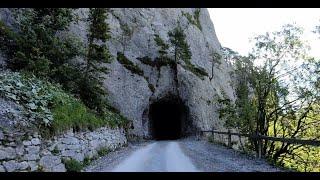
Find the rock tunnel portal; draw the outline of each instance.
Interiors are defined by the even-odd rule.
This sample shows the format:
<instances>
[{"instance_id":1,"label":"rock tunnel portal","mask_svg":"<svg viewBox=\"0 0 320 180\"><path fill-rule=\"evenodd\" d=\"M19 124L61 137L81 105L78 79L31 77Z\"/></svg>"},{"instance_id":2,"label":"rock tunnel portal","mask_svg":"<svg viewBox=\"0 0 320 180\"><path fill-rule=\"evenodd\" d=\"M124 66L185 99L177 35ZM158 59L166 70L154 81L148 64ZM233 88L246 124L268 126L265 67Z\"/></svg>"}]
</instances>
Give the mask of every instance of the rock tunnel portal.
<instances>
[{"instance_id":1,"label":"rock tunnel portal","mask_svg":"<svg viewBox=\"0 0 320 180\"><path fill-rule=\"evenodd\" d=\"M178 139L185 135L185 131L187 122L187 118L188 113L187 108L183 103L180 98L170 96L170 97L163 98L155 102L150 105L149 113L150 127L152 138L156 140L171 140Z\"/></svg>"}]
</instances>

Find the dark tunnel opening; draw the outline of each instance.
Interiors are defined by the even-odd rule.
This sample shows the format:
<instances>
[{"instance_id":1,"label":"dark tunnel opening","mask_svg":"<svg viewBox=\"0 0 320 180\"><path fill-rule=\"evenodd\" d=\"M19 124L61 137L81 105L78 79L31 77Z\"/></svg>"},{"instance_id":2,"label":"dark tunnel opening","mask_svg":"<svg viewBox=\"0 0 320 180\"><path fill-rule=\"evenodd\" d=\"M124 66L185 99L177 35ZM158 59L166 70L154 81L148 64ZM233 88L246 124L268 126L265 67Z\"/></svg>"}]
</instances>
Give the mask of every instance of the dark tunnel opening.
<instances>
[{"instance_id":1,"label":"dark tunnel opening","mask_svg":"<svg viewBox=\"0 0 320 180\"><path fill-rule=\"evenodd\" d=\"M181 138L183 135L184 125L186 121L187 115L187 110L185 106L183 104L180 99L171 97L169 98L165 98L158 101L152 104L151 105L149 111L149 116L151 128L153 139L158 140L173 140Z\"/></svg>"}]
</instances>

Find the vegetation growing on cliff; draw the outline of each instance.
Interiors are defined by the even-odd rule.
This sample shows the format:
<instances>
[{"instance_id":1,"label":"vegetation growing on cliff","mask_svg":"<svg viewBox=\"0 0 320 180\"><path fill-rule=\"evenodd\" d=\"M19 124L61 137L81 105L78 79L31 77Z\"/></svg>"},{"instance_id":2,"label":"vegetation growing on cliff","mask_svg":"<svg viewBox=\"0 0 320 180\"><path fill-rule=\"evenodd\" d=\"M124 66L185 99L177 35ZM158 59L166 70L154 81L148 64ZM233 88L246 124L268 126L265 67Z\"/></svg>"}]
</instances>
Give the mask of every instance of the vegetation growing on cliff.
<instances>
[{"instance_id":1,"label":"vegetation growing on cliff","mask_svg":"<svg viewBox=\"0 0 320 180\"><path fill-rule=\"evenodd\" d=\"M23 106L24 109L23 114L26 120L28 127L33 127L41 132L45 136L56 135L72 128L77 131L87 129L91 130L103 126L108 126L112 127L124 125L127 121L124 117L117 113L109 110L102 116L87 108L80 100L65 92L59 85L53 84L43 80L38 79L34 75L9 72L0 72L0 96L13 101Z\"/></svg>"},{"instance_id":2,"label":"vegetation growing on cliff","mask_svg":"<svg viewBox=\"0 0 320 180\"><path fill-rule=\"evenodd\" d=\"M120 43L121 43L123 50L122 48L122 53L124 54L126 50L127 45L133 33L133 27L130 28L127 24L121 23L120 27L122 31L122 36L121 34Z\"/></svg>"},{"instance_id":3,"label":"vegetation growing on cliff","mask_svg":"<svg viewBox=\"0 0 320 180\"><path fill-rule=\"evenodd\" d=\"M220 65L221 63L222 56L218 53L214 51L213 50L210 54L212 64L211 67L211 76L209 78L210 82L213 78L214 70L214 66L216 65Z\"/></svg>"},{"instance_id":4,"label":"vegetation growing on cliff","mask_svg":"<svg viewBox=\"0 0 320 180\"><path fill-rule=\"evenodd\" d=\"M83 168L83 164L74 159L70 159L66 160L67 159L63 160L63 162L68 173L69 172L81 172L81 171Z\"/></svg>"},{"instance_id":5,"label":"vegetation growing on cliff","mask_svg":"<svg viewBox=\"0 0 320 180\"><path fill-rule=\"evenodd\" d=\"M160 69L160 67L164 66L168 66L173 67L175 63L173 60L167 57L158 57L153 60L149 57L145 56L146 57L136 58L139 60L144 64L154 67L158 67L156 68Z\"/></svg>"},{"instance_id":6,"label":"vegetation growing on cliff","mask_svg":"<svg viewBox=\"0 0 320 180\"><path fill-rule=\"evenodd\" d=\"M181 60L185 62L185 65L181 65L185 68L190 71L194 74L198 76L199 78L204 79L205 76L208 76L208 74L205 70L204 68L195 66L191 62L192 52L191 54L190 48L186 40L186 36L181 26L178 23L178 26L171 31L168 32L168 33L170 40L171 45L174 47L173 53L174 55L174 60L177 64Z\"/></svg>"},{"instance_id":7,"label":"vegetation growing on cliff","mask_svg":"<svg viewBox=\"0 0 320 180\"><path fill-rule=\"evenodd\" d=\"M119 63L120 63L127 69L132 73L141 76L147 81L149 89L153 93L155 92L155 88L154 85L149 82L149 78L145 76L143 70L138 66L131 61L124 55L120 52L118 52L117 55L117 59ZM145 57L141 58L137 58L140 59L142 63L153 66L153 61L148 57Z\"/></svg>"},{"instance_id":8,"label":"vegetation growing on cliff","mask_svg":"<svg viewBox=\"0 0 320 180\"><path fill-rule=\"evenodd\" d=\"M79 93L80 97L86 105L91 109L93 109L102 115L106 110L107 106L106 95L107 95L103 86L103 75L108 73L108 69L106 68L105 63L110 63L112 58L110 54L106 45L107 40L110 38L108 24L105 22L107 18L106 8L91 8L89 12L89 16L88 20L89 24L88 43L88 53L85 59L85 65L83 70L83 74L80 81L79 86Z\"/></svg>"},{"instance_id":9,"label":"vegetation growing on cliff","mask_svg":"<svg viewBox=\"0 0 320 180\"><path fill-rule=\"evenodd\" d=\"M158 52L160 56L160 58L164 58L167 57L167 52L169 48L169 45L164 42L158 34L154 34L154 40L159 48L161 48L158 51Z\"/></svg>"},{"instance_id":10,"label":"vegetation growing on cliff","mask_svg":"<svg viewBox=\"0 0 320 180\"><path fill-rule=\"evenodd\" d=\"M197 8L194 12L194 14L192 15L189 13L182 12L184 13L182 13L184 17L185 16L188 20L189 22L197 27L201 30L202 30L201 24L200 21L200 13L201 9L199 8Z\"/></svg>"},{"instance_id":11,"label":"vegetation growing on cliff","mask_svg":"<svg viewBox=\"0 0 320 180\"><path fill-rule=\"evenodd\" d=\"M175 63L173 59L172 59L168 56L169 44L166 44L162 38L157 34L154 34L154 40L159 48L158 53L159 53L159 57L157 57L153 60L149 57L148 56L137 58L138 59L144 64L154 67L157 67L158 71L159 71L162 66L167 66L174 67Z\"/></svg>"},{"instance_id":12,"label":"vegetation growing on cliff","mask_svg":"<svg viewBox=\"0 0 320 180\"><path fill-rule=\"evenodd\" d=\"M141 76L144 76L144 72L135 64L128 59L125 55L120 52L117 53L117 58L118 62L122 64L126 69L130 70L133 74L137 74Z\"/></svg>"}]
</instances>

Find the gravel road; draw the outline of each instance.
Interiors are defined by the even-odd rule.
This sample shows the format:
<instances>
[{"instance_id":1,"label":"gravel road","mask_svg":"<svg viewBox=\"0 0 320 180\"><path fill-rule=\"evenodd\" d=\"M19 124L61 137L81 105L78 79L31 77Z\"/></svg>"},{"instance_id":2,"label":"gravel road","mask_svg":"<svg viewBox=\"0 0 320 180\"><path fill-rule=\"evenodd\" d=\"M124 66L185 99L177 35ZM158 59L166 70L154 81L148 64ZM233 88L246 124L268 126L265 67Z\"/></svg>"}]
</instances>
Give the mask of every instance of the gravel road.
<instances>
[{"instance_id":1,"label":"gravel road","mask_svg":"<svg viewBox=\"0 0 320 180\"><path fill-rule=\"evenodd\" d=\"M149 141L141 143L132 143L118 151L112 152L105 156L100 158L87 167L84 171L91 172L195 172L199 171L210 172L268 172L281 171L281 170L270 165L263 160L260 160L222 146L213 144L202 140L196 140L193 138L184 139L175 141Z\"/></svg>"}]
</instances>

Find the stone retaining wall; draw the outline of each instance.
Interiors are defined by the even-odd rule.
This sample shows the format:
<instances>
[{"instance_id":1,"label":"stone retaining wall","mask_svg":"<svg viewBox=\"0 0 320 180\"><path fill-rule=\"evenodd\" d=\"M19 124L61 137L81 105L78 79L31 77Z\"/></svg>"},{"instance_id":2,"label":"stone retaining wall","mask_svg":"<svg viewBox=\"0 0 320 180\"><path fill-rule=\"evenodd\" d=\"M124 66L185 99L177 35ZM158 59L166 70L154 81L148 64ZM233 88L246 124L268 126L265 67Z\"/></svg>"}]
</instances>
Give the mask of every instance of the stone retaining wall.
<instances>
[{"instance_id":1,"label":"stone retaining wall","mask_svg":"<svg viewBox=\"0 0 320 180\"><path fill-rule=\"evenodd\" d=\"M21 135L17 136L13 133L2 131L0 129L0 172L34 171L64 172L66 171L65 166L62 162L63 159L69 159L71 158L81 162L86 158L84 157L90 158L97 156L99 149L106 148L112 151L128 143L127 141L124 130L118 128L112 129L103 127L93 131L89 131L73 133L71 130L63 135L54 137L49 140L42 138L37 132L32 135Z\"/></svg>"}]
</instances>

